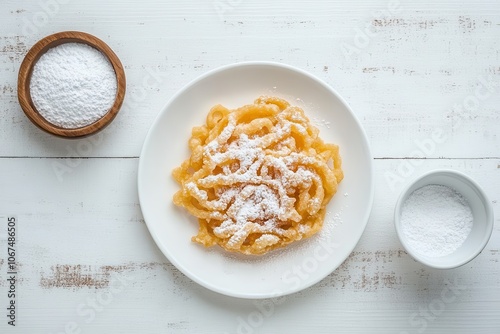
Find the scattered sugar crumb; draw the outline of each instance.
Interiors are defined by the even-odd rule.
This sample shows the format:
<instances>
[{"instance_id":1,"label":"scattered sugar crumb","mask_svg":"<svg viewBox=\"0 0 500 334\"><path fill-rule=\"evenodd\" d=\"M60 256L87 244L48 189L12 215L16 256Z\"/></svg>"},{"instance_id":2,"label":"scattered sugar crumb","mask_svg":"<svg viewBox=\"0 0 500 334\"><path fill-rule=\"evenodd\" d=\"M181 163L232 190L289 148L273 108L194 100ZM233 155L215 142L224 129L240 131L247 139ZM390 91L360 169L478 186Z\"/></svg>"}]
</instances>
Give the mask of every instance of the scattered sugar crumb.
<instances>
[{"instance_id":1,"label":"scattered sugar crumb","mask_svg":"<svg viewBox=\"0 0 500 334\"><path fill-rule=\"evenodd\" d=\"M312 118L312 122L315 126L320 127L325 127L329 129L331 124L332 123L324 119L321 119L314 117Z\"/></svg>"}]
</instances>

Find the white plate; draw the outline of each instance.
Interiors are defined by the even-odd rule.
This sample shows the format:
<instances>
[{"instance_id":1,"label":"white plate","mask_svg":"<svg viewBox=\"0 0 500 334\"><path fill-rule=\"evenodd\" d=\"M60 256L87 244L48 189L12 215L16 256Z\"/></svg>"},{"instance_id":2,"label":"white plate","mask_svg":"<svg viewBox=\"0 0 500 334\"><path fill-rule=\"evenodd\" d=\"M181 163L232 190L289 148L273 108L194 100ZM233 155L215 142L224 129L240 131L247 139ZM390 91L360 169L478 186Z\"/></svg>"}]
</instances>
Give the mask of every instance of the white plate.
<instances>
[{"instance_id":1,"label":"white plate","mask_svg":"<svg viewBox=\"0 0 500 334\"><path fill-rule=\"evenodd\" d=\"M359 122L344 100L330 87L312 75L293 67L277 63L259 62L250 62L226 66L209 72L190 83L173 97L159 114L147 136L140 156L138 176L139 199L144 217L151 234L161 251L182 272L196 282L209 289L226 295L244 298L264 298L281 296L302 290L320 281L343 263L360 239L368 220L373 198L373 181L372 160L366 136ZM217 247L206 249L190 240L197 233L198 225L197 220L172 204L172 197L179 188L171 176L171 171L189 156L188 143L192 127L203 124L207 113L213 105L220 103L229 108L235 108L251 102L260 95L273 95L286 98L290 102L303 108L308 116L320 128L320 135L325 141L339 144L345 177L339 187L338 192L329 204L324 226L321 232L310 238L260 257L252 257L230 254Z\"/></svg>"}]
</instances>

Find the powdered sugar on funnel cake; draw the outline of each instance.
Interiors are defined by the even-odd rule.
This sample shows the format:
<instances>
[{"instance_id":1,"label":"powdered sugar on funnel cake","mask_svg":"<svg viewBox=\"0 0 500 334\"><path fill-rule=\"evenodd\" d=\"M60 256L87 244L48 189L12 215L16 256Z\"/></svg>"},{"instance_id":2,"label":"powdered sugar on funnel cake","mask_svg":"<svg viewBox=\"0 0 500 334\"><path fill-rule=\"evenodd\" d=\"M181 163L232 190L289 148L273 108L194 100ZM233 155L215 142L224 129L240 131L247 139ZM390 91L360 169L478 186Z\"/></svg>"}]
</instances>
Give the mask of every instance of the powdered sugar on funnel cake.
<instances>
[{"instance_id":1,"label":"powdered sugar on funnel cake","mask_svg":"<svg viewBox=\"0 0 500 334\"><path fill-rule=\"evenodd\" d=\"M272 97L261 97L252 104L231 110L219 105L211 109L205 125L193 128L190 141L191 157L172 173L182 187L174 196L174 203L185 208L199 219L200 230L193 240L207 247L217 244L227 250L247 254L261 254L313 235L321 229L325 214L325 208L337 190L337 184L344 178L337 145L324 143L319 137L319 130L313 126L300 108L291 106L287 101Z\"/></svg>"}]
</instances>

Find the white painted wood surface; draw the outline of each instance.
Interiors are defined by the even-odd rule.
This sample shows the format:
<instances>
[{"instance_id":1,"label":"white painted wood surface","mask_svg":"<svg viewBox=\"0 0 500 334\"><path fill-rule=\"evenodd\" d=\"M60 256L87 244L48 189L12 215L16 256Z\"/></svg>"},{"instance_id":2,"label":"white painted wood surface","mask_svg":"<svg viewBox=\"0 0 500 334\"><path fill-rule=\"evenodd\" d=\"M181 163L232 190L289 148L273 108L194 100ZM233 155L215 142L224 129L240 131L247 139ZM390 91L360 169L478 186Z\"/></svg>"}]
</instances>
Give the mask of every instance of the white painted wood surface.
<instances>
[{"instance_id":1,"label":"white painted wood surface","mask_svg":"<svg viewBox=\"0 0 500 334\"><path fill-rule=\"evenodd\" d=\"M17 215L19 276L16 327L7 326L6 223L2 220L0 244L0 333L328 333L336 332L357 333L500 333L500 224L498 217L488 246L475 260L458 269L443 271L426 268L412 260L402 249L393 229L392 211L402 185L412 177L434 168L453 168L471 175L484 187L499 218L500 160L500 3L496 1L449 1L412 3L388 1L254 1L246 0L190 1L71 1L43 0L39 2L3 0L0 9L0 215ZM196 285L169 264L152 241L141 214L136 191L137 162L143 140L157 113L172 95L186 83L216 66L247 60L275 60L297 66L322 78L347 99L366 130L372 145L377 179L374 206L366 231L352 255L340 268L312 288L277 301L240 300L219 295ZM125 105L109 130L92 138L72 142L52 137L34 127L20 110L16 95L17 71L27 50L41 37L63 30L80 30L94 34L110 44L125 65L129 89ZM442 132L443 142L430 147L429 140L434 131ZM443 302L450 286L456 286L456 295ZM57 174L53 166L70 166L67 173ZM385 179L389 174L402 180L392 185ZM456 108L456 103L470 108Z\"/></svg>"}]
</instances>

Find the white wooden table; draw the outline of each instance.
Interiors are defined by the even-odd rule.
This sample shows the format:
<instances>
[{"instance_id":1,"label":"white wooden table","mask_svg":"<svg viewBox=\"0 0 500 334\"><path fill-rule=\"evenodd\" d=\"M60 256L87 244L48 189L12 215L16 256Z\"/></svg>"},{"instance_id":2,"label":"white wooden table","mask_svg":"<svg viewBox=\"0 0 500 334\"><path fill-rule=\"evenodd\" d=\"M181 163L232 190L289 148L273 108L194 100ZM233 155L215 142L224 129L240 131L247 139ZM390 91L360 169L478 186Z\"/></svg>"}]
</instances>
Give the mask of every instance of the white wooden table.
<instances>
[{"instance_id":1,"label":"white wooden table","mask_svg":"<svg viewBox=\"0 0 500 334\"><path fill-rule=\"evenodd\" d=\"M0 12L0 217L0 333L437 333L500 333L500 220L496 218L491 242L475 260L458 269L442 271L425 268L407 255L397 239L392 220L394 204L405 182L433 168L451 168L467 173L483 186L493 205L496 217L500 216L500 3L496 1L425 1L417 3L390 1L312 1L278 0L140 1L56 0L26 1L2 0ZM270 300L256 301L225 297L198 286L172 266L154 244L141 215L136 186L138 158L143 140L156 115L177 90L199 75L220 65L247 60L273 60L297 66L323 79L347 99L366 130L371 143L377 178L373 210L362 240L342 266L313 287L279 300L277 305ZM24 55L37 40L52 33L66 30L80 30L99 36L115 50L125 66L128 83L125 105L108 132L76 142L55 138L37 129L23 114L17 102L17 72ZM14 298L8 298L7 217L17 218L16 260L18 264ZM8 325L9 302L14 299L16 308L15 327ZM434 131L442 131L442 142L430 142Z\"/></svg>"}]
</instances>

